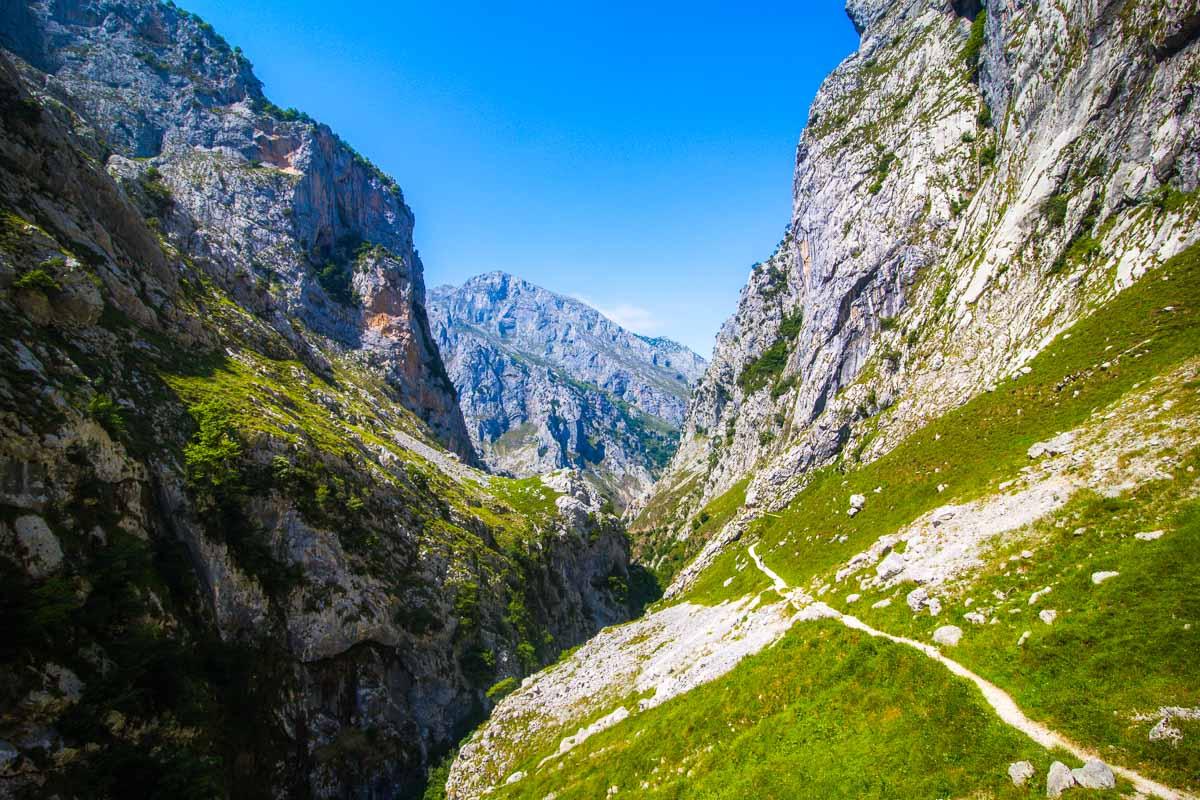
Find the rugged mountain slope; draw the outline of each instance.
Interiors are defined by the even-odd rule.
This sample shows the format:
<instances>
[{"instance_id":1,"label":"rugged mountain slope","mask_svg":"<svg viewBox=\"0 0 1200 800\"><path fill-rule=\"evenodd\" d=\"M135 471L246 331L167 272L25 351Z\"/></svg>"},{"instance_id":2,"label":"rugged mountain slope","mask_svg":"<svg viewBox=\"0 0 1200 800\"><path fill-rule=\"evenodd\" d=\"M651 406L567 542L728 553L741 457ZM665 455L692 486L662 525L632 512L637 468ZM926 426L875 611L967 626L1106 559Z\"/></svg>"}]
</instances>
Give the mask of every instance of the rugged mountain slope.
<instances>
[{"instance_id":1,"label":"rugged mountain slope","mask_svg":"<svg viewBox=\"0 0 1200 800\"><path fill-rule=\"evenodd\" d=\"M748 501L777 506L795 494L813 468L839 455L853 462L875 459L928 420L1016 372L1062 329L1194 240L1198 173L1192 3L1170 4L1145 1L1062 7L1008 1L976 15L972 4L851 2L848 13L863 36L860 49L835 70L819 91L798 149L791 231L770 258L752 272L735 312L720 332L712 363L696 389L677 454L637 526L656 535L661 554L704 504L745 482Z\"/></svg>"},{"instance_id":2,"label":"rugged mountain slope","mask_svg":"<svg viewBox=\"0 0 1200 800\"><path fill-rule=\"evenodd\" d=\"M664 603L636 622L604 631L573 656L522 685L462 749L447 783L451 797L581 798L632 792L641 797L1028 797L1080 780L1128 795L1188 798L1200 791L1200 686L1190 665L1200 645L1200 504L1200 200L1200 113L1196 106L1200 21L1198 4L1141 1L980 4L854 1L848 5L862 44L823 84L798 149L792 226L773 256L754 270L689 409L680 450L638 517L642 558L675 577Z\"/></svg>"},{"instance_id":3,"label":"rugged mountain slope","mask_svg":"<svg viewBox=\"0 0 1200 800\"><path fill-rule=\"evenodd\" d=\"M458 406L429 331L410 213L397 186L324 126L265 101L247 61L196 17L147 0L5 4L0 72L0 567L0 796L121 797L413 797L424 788L427 766L492 705L488 686L506 685L629 612L628 545L619 525L578 477L564 472L546 481L493 479L462 462L473 458Z\"/></svg>"},{"instance_id":4,"label":"rugged mountain slope","mask_svg":"<svg viewBox=\"0 0 1200 800\"><path fill-rule=\"evenodd\" d=\"M520 477L566 467L581 469L623 505L648 489L674 451L675 435L682 423L691 385L704 370L704 360L670 339L651 339L628 332L579 301L556 294L509 275L497 272L479 276L457 288L439 287L430 294L430 322L459 395L472 441L486 463L495 469Z\"/></svg>"}]
</instances>

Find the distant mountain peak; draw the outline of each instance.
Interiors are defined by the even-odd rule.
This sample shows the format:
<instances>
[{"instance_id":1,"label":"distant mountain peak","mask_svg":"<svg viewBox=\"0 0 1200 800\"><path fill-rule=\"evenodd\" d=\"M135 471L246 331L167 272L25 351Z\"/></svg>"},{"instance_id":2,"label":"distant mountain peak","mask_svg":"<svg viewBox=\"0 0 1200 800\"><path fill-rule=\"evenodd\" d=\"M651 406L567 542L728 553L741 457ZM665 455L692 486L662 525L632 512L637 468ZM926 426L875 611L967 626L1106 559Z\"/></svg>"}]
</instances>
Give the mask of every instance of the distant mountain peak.
<instances>
[{"instance_id":1,"label":"distant mountain peak","mask_svg":"<svg viewBox=\"0 0 1200 800\"><path fill-rule=\"evenodd\" d=\"M546 289L509 273L494 271L472 277L458 287L441 286L430 293L430 322L458 392L473 443L493 469L523 476L568 466L582 469L620 501L629 501L648 487L674 450L676 433L683 420L692 384L704 372L706 361L675 341L632 333L582 301Z\"/></svg>"}]
</instances>

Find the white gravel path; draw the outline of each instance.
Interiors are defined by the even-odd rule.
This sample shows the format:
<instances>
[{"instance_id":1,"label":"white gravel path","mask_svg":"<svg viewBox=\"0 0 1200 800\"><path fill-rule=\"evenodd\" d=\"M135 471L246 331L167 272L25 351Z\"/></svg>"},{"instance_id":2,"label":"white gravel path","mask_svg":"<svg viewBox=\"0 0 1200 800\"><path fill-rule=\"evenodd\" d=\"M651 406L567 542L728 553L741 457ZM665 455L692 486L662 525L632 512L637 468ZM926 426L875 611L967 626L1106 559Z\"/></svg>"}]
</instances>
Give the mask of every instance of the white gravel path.
<instances>
[{"instance_id":1,"label":"white gravel path","mask_svg":"<svg viewBox=\"0 0 1200 800\"><path fill-rule=\"evenodd\" d=\"M1027 717L1008 694L998 687L940 652L936 647L910 638L892 635L874 628L854 616L842 613L824 603L816 602L798 608L800 620L812 620L824 618L836 619L849 628L914 648L947 668L953 673L974 683L1003 722L1024 734L1045 748L1060 748L1069 752L1082 762L1093 758L1103 760L1097 753L1077 744L1065 736ZM1114 773L1129 781L1138 792L1168 800L1196 800L1195 796L1159 783L1126 768L1110 765ZM793 592L783 578L765 565L752 544L748 550L757 568L772 581L775 591L790 601Z\"/></svg>"}]
</instances>

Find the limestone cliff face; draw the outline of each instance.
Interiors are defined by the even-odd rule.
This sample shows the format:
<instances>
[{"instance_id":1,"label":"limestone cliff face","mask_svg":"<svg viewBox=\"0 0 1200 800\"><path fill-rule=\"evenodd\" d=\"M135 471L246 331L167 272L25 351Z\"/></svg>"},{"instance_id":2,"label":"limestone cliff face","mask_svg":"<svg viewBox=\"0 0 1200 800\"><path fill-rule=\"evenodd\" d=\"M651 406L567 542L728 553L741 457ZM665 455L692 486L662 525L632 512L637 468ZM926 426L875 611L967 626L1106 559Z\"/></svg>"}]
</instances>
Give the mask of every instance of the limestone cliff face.
<instances>
[{"instance_id":1,"label":"limestone cliff face","mask_svg":"<svg viewBox=\"0 0 1200 800\"><path fill-rule=\"evenodd\" d=\"M427 326L422 267L413 245L413 217L398 186L323 125L294 110L282 111L267 101L247 59L201 20L175 8L138 0L107 2L30 3L2 33L2 44L29 66L24 76L41 91L65 104L108 145L109 168L125 182L136 183L149 172L169 193L172 203L160 221L163 231L181 243L192 258L210 261L206 269L241 301L262 305L261 314L299 350L312 350L306 338L323 335L357 359L382 371L400 401L424 419L448 447L467 459L473 457L459 410ZM291 319L301 319L305 328L293 329Z\"/></svg>"},{"instance_id":2,"label":"limestone cliff face","mask_svg":"<svg viewBox=\"0 0 1200 800\"><path fill-rule=\"evenodd\" d=\"M822 84L796 152L793 213L788 234L772 256L752 272L735 313L721 330L711 366L697 385L682 432L681 447L649 504L683 495L677 515L665 524L686 536L685 523L705 502L749 475L748 503L774 507L794 495L812 468L836 458L871 460L928 420L1014 373L1064 327L1200 236L1195 191L1200 180L1200 113L1196 105L1197 3L1073 2L1050 4L1005 0L988 4L917 1L893 3L854 0L848 8L862 44Z\"/></svg>"},{"instance_id":3,"label":"limestone cliff face","mask_svg":"<svg viewBox=\"0 0 1200 800\"><path fill-rule=\"evenodd\" d=\"M478 276L458 288L440 287L432 292L430 310L434 334L446 358L448 371L458 391L474 446L491 468L522 477L570 466L584 471L623 505L647 490L673 452L675 435L683 419L691 384L704 371L704 360L670 339L653 339L630 333L579 301L553 293L512 276L499 272Z\"/></svg>"},{"instance_id":4,"label":"limestone cliff face","mask_svg":"<svg viewBox=\"0 0 1200 800\"><path fill-rule=\"evenodd\" d=\"M246 63L201 22L168 5L120 1L6 4L0 56L0 579L0 796L409 797L422 793L428 767L491 707L491 685L517 679L630 612L629 547L620 524L577 476L523 482L494 478L474 469L462 418L427 324L420 262L412 246L412 217L395 185L319 124L270 107Z\"/></svg>"}]
</instances>

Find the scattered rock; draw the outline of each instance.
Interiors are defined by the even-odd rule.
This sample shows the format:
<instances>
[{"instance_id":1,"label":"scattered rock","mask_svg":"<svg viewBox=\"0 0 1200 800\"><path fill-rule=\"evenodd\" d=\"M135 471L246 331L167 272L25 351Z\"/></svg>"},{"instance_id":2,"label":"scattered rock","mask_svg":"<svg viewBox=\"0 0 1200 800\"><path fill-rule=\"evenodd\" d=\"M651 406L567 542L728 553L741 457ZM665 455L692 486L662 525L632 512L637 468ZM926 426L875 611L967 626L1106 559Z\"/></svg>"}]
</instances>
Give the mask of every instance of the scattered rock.
<instances>
[{"instance_id":1,"label":"scattered rock","mask_svg":"<svg viewBox=\"0 0 1200 800\"><path fill-rule=\"evenodd\" d=\"M1029 605L1034 605L1043 597L1052 591L1052 587L1047 586L1032 593L1028 601Z\"/></svg>"},{"instance_id":2,"label":"scattered rock","mask_svg":"<svg viewBox=\"0 0 1200 800\"><path fill-rule=\"evenodd\" d=\"M935 598L929 598L926 604L931 616L938 616L942 609L942 605L939 599Z\"/></svg>"},{"instance_id":3,"label":"scattered rock","mask_svg":"<svg viewBox=\"0 0 1200 800\"><path fill-rule=\"evenodd\" d=\"M850 604L857 602L860 598L861 600L861 595L857 593L852 593L846 597L845 603Z\"/></svg>"},{"instance_id":4,"label":"scattered rock","mask_svg":"<svg viewBox=\"0 0 1200 800\"><path fill-rule=\"evenodd\" d=\"M976 612L969 612L964 615L964 619L974 624L983 624L986 622L986 618L982 613Z\"/></svg>"},{"instance_id":5,"label":"scattered rock","mask_svg":"<svg viewBox=\"0 0 1200 800\"><path fill-rule=\"evenodd\" d=\"M860 508L850 507L847 512L848 516L853 517L859 514Z\"/></svg>"},{"instance_id":6,"label":"scattered rock","mask_svg":"<svg viewBox=\"0 0 1200 800\"><path fill-rule=\"evenodd\" d=\"M1010 764L1008 768L1008 774L1014 785L1019 787L1024 785L1035 773L1035 769L1031 763L1027 761L1021 761Z\"/></svg>"},{"instance_id":7,"label":"scattered rock","mask_svg":"<svg viewBox=\"0 0 1200 800\"><path fill-rule=\"evenodd\" d=\"M1065 790L1074 786L1076 782L1071 770L1063 762L1055 761L1050 767L1047 778L1047 787L1046 791L1047 797L1054 798L1060 797Z\"/></svg>"},{"instance_id":8,"label":"scattered rock","mask_svg":"<svg viewBox=\"0 0 1200 800\"><path fill-rule=\"evenodd\" d=\"M1153 541L1162 537L1165 532L1161 530L1157 530L1155 531L1135 533L1135 539L1142 541Z\"/></svg>"},{"instance_id":9,"label":"scattered rock","mask_svg":"<svg viewBox=\"0 0 1200 800\"><path fill-rule=\"evenodd\" d=\"M1138 715L1134 719L1143 720L1158 718L1158 722L1149 731L1149 741L1168 741L1172 743L1177 743L1183 739L1182 731L1171 723L1176 719L1200 721L1200 707L1190 708L1174 706L1172 707L1160 707L1155 715Z\"/></svg>"},{"instance_id":10,"label":"scattered rock","mask_svg":"<svg viewBox=\"0 0 1200 800\"><path fill-rule=\"evenodd\" d=\"M1022 633L1018 640L1017 645L1019 647L1023 646L1030 637L1032 632L1027 630Z\"/></svg>"},{"instance_id":11,"label":"scattered rock","mask_svg":"<svg viewBox=\"0 0 1200 800\"><path fill-rule=\"evenodd\" d=\"M942 626L935 630L932 637L935 643L948 646L957 646L963 634L962 629L956 626L950 625Z\"/></svg>"},{"instance_id":12,"label":"scattered rock","mask_svg":"<svg viewBox=\"0 0 1200 800\"><path fill-rule=\"evenodd\" d=\"M919 612L924 607L928 600L928 591L923 587L919 587L909 592L906 598L906 603L914 613Z\"/></svg>"},{"instance_id":13,"label":"scattered rock","mask_svg":"<svg viewBox=\"0 0 1200 800\"><path fill-rule=\"evenodd\" d=\"M17 518L14 523L17 540L25 551L27 562L27 571L34 579L46 577L62 564L63 554L59 541L42 518L36 515L25 515Z\"/></svg>"},{"instance_id":14,"label":"scattered rock","mask_svg":"<svg viewBox=\"0 0 1200 800\"><path fill-rule=\"evenodd\" d=\"M1065 432L1047 441L1036 443L1028 449L1027 454L1030 459L1037 459L1047 455L1052 456L1070 453L1070 446L1074 439L1074 434L1070 432Z\"/></svg>"},{"instance_id":15,"label":"scattered rock","mask_svg":"<svg viewBox=\"0 0 1200 800\"><path fill-rule=\"evenodd\" d=\"M937 486L937 491L940 493L944 492L948 487L948 485L940 482Z\"/></svg>"},{"instance_id":16,"label":"scattered rock","mask_svg":"<svg viewBox=\"0 0 1200 800\"><path fill-rule=\"evenodd\" d=\"M885 581L901 573L906 565L906 561L902 555L894 551L886 556L876 567L876 571L879 579Z\"/></svg>"},{"instance_id":17,"label":"scattered rock","mask_svg":"<svg viewBox=\"0 0 1200 800\"><path fill-rule=\"evenodd\" d=\"M1057 611L1052 609L1043 609L1038 615L1041 621L1048 625L1053 623L1057 616Z\"/></svg>"},{"instance_id":18,"label":"scattered rock","mask_svg":"<svg viewBox=\"0 0 1200 800\"><path fill-rule=\"evenodd\" d=\"M892 602L890 598L885 598L872 604L871 608L876 609L881 609L890 606Z\"/></svg>"},{"instance_id":19,"label":"scattered rock","mask_svg":"<svg viewBox=\"0 0 1200 800\"><path fill-rule=\"evenodd\" d=\"M1072 776L1076 784L1082 787L1092 789L1114 789L1116 784L1114 774L1108 765L1098 759L1088 759L1082 768L1072 769Z\"/></svg>"},{"instance_id":20,"label":"scattered rock","mask_svg":"<svg viewBox=\"0 0 1200 800\"><path fill-rule=\"evenodd\" d=\"M1091 574L1091 580L1094 585L1098 585L1110 579L1118 576L1120 572L1112 571L1098 571Z\"/></svg>"},{"instance_id":21,"label":"scattered rock","mask_svg":"<svg viewBox=\"0 0 1200 800\"><path fill-rule=\"evenodd\" d=\"M510 775L508 779L505 781L506 785L516 783L521 780L525 777L525 773L521 771L517 771Z\"/></svg>"},{"instance_id":22,"label":"scattered rock","mask_svg":"<svg viewBox=\"0 0 1200 800\"><path fill-rule=\"evenodd\" d=\"M861 494L855 494L850 496L850 508L860 510L864 508L866 500L865 496Z\"/></svg>"}]
</instances>

